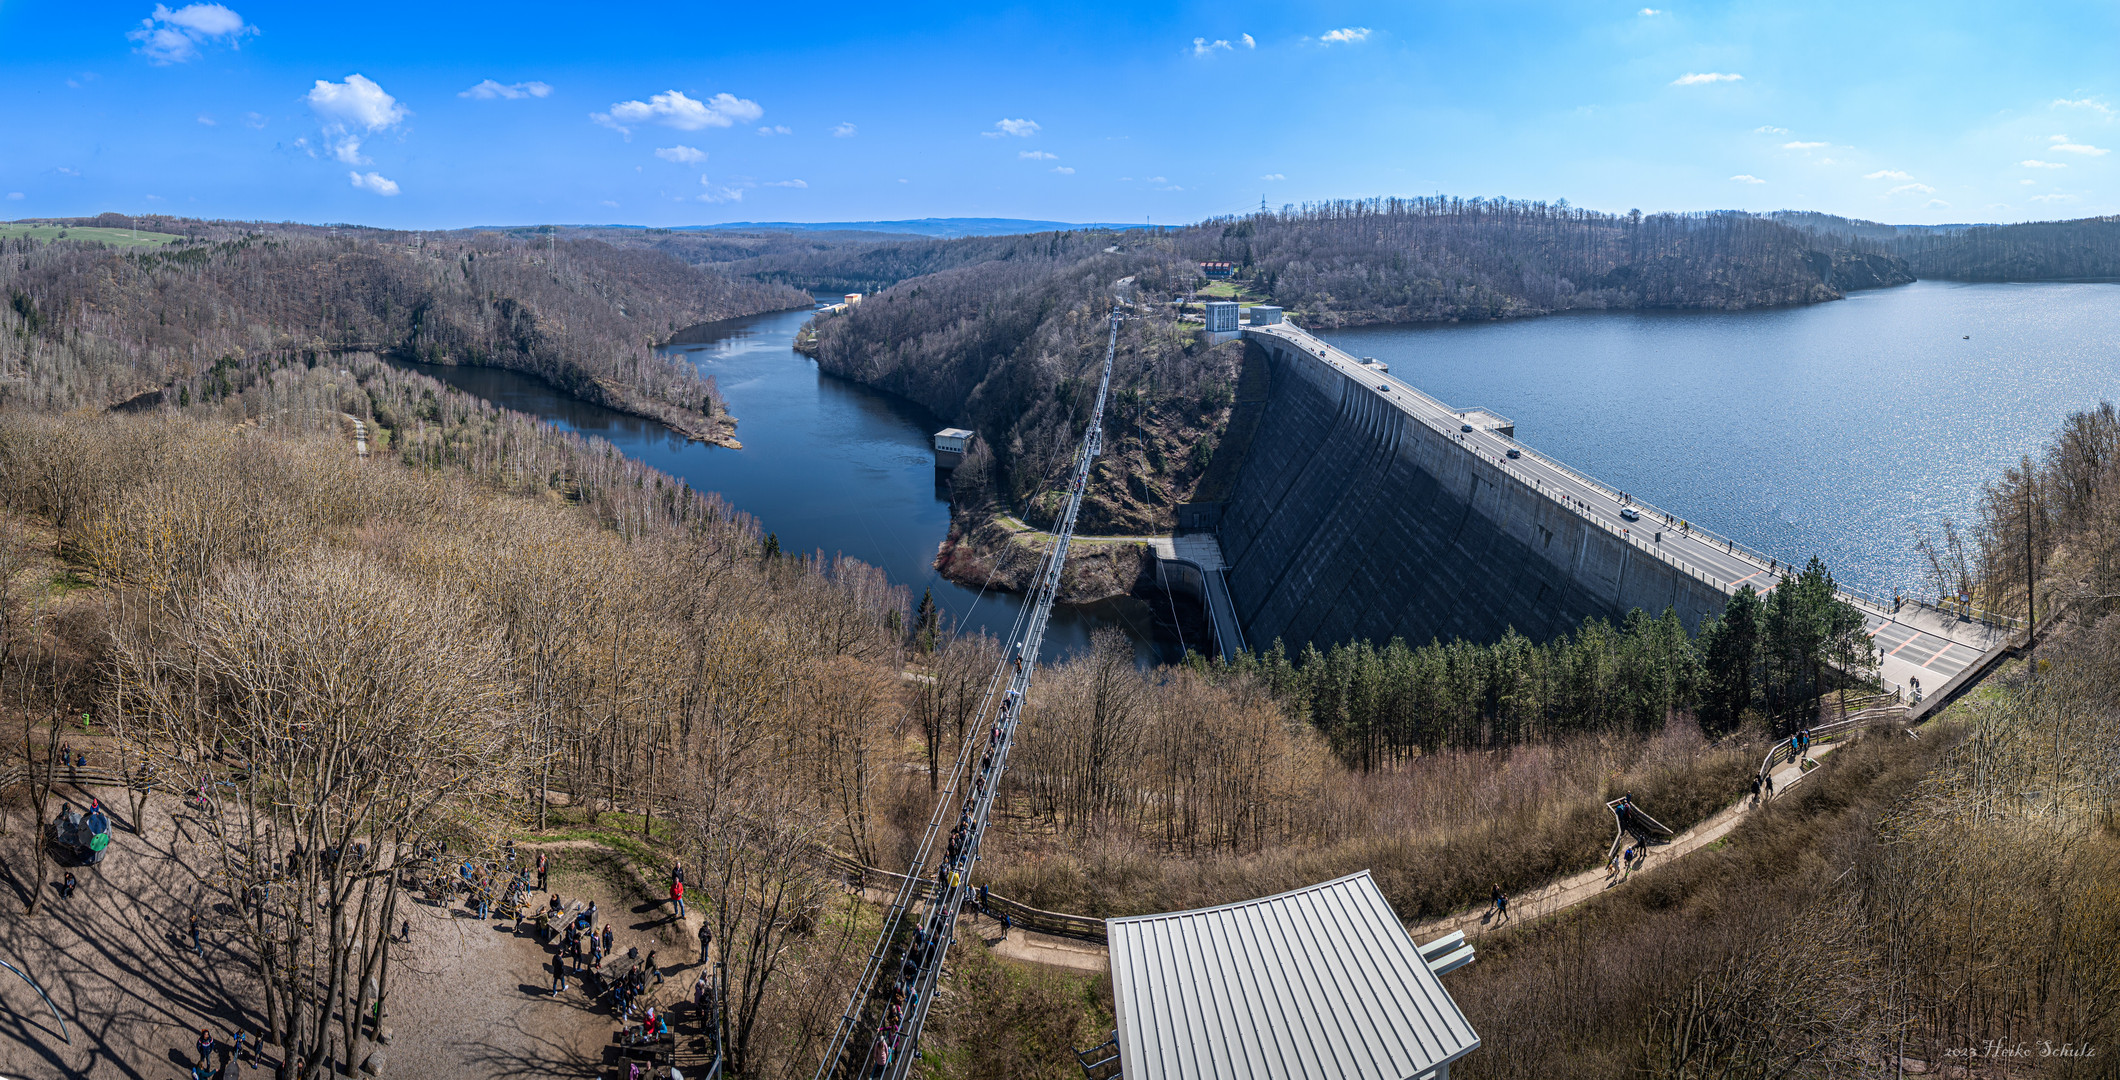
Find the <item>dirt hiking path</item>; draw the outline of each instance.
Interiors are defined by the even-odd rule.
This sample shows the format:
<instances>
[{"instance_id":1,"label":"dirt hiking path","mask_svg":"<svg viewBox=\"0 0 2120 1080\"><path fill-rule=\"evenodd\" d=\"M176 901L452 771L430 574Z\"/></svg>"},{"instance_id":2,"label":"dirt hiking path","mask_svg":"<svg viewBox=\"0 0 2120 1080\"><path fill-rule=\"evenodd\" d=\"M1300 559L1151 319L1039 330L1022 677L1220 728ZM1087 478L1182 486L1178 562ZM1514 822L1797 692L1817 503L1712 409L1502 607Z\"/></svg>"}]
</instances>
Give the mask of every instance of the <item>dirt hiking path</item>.
<instances>
[{"instance_id":1,"label":"dirt hiking path","mask_svg":"<svg viewBox=\"0 0 2120 1080\"><path fill-rule=\"evenodd\" d=\"M1423 944L1459 930L1471 938L1527 920L1545 917L1586 901L1641 874L1725 838L1756 806L1746 797L1673 838L1668 844L1654 845L1634 870L1611 875L1599 867L1552 882L1527 894L1509 897L1509 917L1498 922L1491 907L1485 905L1411 926L1411 938ZM1017 930L1002 938L984 939L996 955L1015 960L1080 971L1099 972L1108 970L1109 962L1105 945ZM1781 794L1810 773L1799 763L1790 761L1772 771L1774 791ZM1815 748L1812 753L1813 769L1838 743Z\"/></svg>"}]
</instances>

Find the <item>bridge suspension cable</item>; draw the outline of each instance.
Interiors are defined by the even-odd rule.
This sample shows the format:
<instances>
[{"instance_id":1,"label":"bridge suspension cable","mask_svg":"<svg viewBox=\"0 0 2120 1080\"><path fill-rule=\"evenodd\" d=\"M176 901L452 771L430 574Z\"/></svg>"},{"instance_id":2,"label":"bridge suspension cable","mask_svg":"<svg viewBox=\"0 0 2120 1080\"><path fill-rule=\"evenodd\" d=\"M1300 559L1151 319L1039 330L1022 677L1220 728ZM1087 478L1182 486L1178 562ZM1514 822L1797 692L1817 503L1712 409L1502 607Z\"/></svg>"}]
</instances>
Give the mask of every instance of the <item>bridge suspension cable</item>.
<instances>
[{"instance_id":1,"label":"bridge suspension cable","mask_svg":"<svg viewBox=\"0 0 2120 1080\"><path fill-rule=\"evenodd\" d=\"M1092 465L1101 450L1102 426L1122 316L1116 309L1109 316L1109 336L1094 406L1071 472L1064 510L1054 532L1054 540L1011 628L1004 653L989 680L975 715L979 718L958 753L909 866L896 891L875 945L815 1075L816 1080L845 1080L872 1075L880 1065L887 1080L903 1080L909 1071L961 910L971 891L970 879L1036 664ZM947 842L937 843L951 819Z\"/></svg>"}]
</instances>

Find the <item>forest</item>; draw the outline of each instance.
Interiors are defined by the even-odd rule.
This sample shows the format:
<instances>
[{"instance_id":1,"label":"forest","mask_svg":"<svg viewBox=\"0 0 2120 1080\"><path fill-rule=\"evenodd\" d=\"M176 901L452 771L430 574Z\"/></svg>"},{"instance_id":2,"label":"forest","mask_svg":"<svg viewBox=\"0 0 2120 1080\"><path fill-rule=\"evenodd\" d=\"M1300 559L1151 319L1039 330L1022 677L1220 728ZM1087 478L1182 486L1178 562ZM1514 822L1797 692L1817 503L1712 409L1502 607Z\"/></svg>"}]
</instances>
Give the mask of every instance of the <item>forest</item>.
<instances>
[{"instance_id":1,"label":"forest","mask_svg":"<svg viewBox=\"0 0 2120 1080\"><path fill-rule=\"evenodd\" d=\"M1996 225L1893 226L1822 214L1783 212L1769 216L1816 235L1836 238L1866 250L1901 257L1919 278L1985 282L2113 280L2120 277L2120 218L2106 217Z\"/></svg>"},{"instance_id":2,"label":"forest","mask_svg":"<svg viewBox=\"0 0 2120 1080\"><path fill-rule=\"evenodd\" d=\"M112 405L255 355L305 350L319 354L365 351L430 363L504 367L536 376L573 395L657 419L695 436L725 435L730 422L715 390L691 365L662 356L653 348L684 327L711 320L808 304L806 294L728 277L665 254L552 236L515 237L136 219L140 227L186 235L186 240L156 249L115 250L90 242L0 241L0 288L20 329L0 351L0 389L48 408ZM82 221L122 228L136 220L106 215Z\"/></svg>"},{"instance_id":3,"label":"forest","mask_svg":"<svg viewBox=\"0 0 2120 1080\"><path fill-rule=\"evenodd\" d=\"M1656 618L1636 609L1618 627L1594 618L1566 637L1538 643L1512 632L1491 645L1458 640L1425 644L1349 642L1289 658L1278 641L1266 653L1243 656L1233 665L1305 714L1345 764L1364 771L1398 765L1450 748L1544 743L1587 733L1654 733L1674 714L1694 716L1709 736L1723 736L1750 722L1778 731L1805 724L1830 692L1855 685L1877 665L1858 611L1835 597L1831 574L1815 559L1801 572L1787 576L1763 597L1747 585L1690 639L1672 611Z\"/></svg>"}]
</instances>

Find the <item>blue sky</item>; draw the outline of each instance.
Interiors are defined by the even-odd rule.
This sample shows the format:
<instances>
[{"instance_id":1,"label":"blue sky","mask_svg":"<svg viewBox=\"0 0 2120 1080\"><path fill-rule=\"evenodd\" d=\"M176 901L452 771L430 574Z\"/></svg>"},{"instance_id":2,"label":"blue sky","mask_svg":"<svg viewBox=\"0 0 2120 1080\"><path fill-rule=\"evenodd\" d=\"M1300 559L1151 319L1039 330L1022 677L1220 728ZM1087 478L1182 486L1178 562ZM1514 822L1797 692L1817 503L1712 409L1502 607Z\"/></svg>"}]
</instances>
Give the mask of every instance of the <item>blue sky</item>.
<instances>
[{"instance_id":1,"label":"blue sky","mask_svg":"<svg viewBox=\"0 0 2120 1080\"><path fill-rule=\"evenodd\" d=\"M2120 148L2120 4L1808 3L1318 4L758 5L399 4L151 4L63 0L0 0L0 218L123 212L424 227L547 222L645 224L975 216L1176 223L1257 206L1374 195L1439 193L1558 200L1605 210L1810 209L1893 222L2008 221L2119 213L2113 149Z\"/></svg>"}]
</instances>

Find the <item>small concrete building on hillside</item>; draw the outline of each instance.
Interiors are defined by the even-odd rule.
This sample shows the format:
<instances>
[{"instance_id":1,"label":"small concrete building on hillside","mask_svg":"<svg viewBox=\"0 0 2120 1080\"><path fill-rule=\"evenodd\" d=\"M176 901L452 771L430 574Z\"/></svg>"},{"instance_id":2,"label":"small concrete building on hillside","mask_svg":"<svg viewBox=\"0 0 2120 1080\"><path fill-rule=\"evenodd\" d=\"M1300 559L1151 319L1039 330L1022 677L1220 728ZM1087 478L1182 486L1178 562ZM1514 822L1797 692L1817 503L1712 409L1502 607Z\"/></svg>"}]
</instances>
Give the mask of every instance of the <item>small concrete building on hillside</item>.
<instances>
[{"instance_id":1,"label":"small concrete building on hillside","mask_svg":"<svg viewBox=\"0 0 2120 1080\"><path fill-rule=\"evenodd\" d=\"M953 468L960 464L975 437L975 432L967 429L947 428L935 433L933 437L936 456L937 468Z\"/></svg>"}]
</instances>

